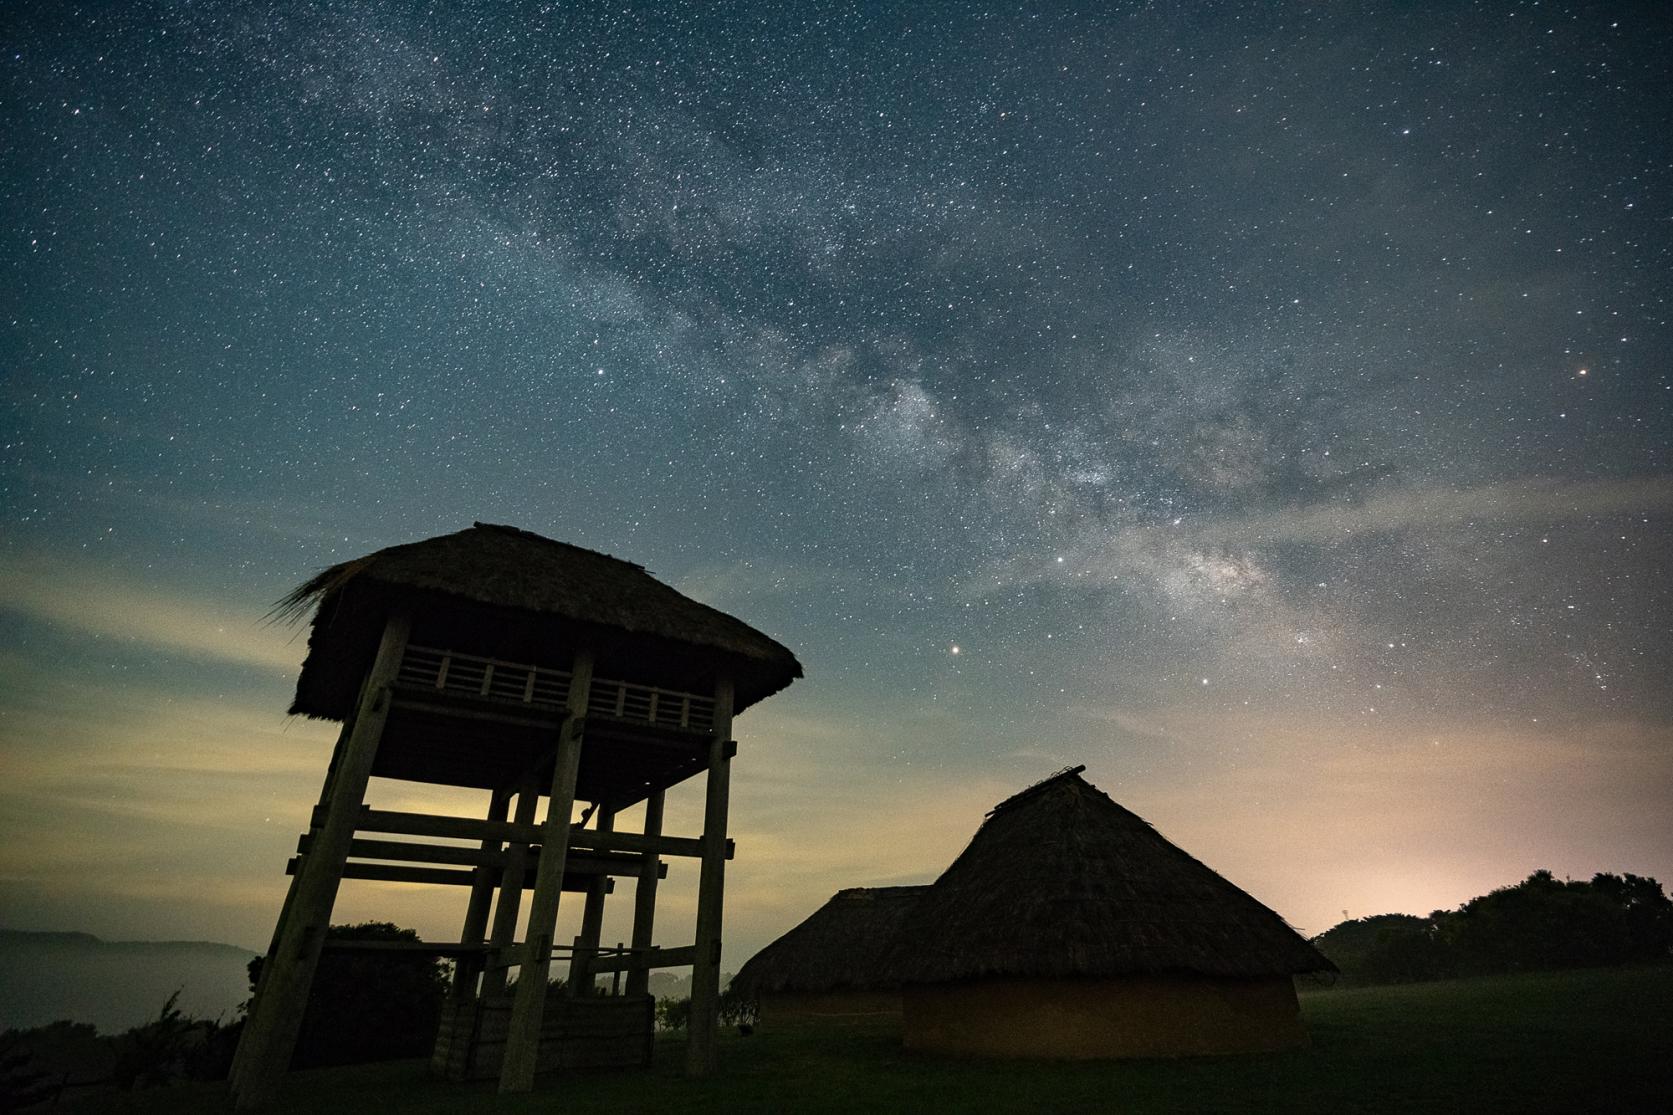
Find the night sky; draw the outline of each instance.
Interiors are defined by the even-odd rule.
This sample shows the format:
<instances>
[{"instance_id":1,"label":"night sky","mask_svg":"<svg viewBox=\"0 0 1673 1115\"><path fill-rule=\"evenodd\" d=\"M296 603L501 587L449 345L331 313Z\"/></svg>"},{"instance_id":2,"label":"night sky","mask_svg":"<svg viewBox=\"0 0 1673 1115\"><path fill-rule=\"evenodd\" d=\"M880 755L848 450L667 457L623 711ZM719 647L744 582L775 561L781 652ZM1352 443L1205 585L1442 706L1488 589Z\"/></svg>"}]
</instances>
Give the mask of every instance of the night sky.
<instances>
[{"instance_id":1,"label":"night sky","mask_svg":"<svg viewBox=\"0 0 1673 1115\"><path fill-rule=\"evenodd\" d=\"M932 880L999 799L1067 763L1309 934L1351 916L1451 906L1538 868L1673 875L1673 587L1673 66L1673 13L1660 4L1498 4L824 5L768 5L119 4L10 6L0 18L0 911L7 926L265 944L335 727L284 717L303 640L262 620L274 600L327 563L483 521L513 524L632 560L790 645L809 676L738 721L726 966L733 968L841 887ZM385 918L456 940L463 894L359 882L344 887L337 919ZM384 782L378 804L480 810L479 796ZM695 869L674 864L665 943L685 943ZM670 832L700 828L696 788L671 806Z\"/></svg>"}]
</instances>

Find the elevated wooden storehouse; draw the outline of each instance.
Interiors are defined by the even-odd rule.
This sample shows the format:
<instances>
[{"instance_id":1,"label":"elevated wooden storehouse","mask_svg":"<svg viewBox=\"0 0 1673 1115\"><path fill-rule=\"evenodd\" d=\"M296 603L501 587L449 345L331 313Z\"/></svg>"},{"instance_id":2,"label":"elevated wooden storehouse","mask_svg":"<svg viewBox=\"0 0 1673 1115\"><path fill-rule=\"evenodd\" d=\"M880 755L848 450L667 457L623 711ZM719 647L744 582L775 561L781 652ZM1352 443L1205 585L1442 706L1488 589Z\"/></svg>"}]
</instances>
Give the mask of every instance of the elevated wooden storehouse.
<instances>
[{"instance_id":1,"label":"elevated wooden storehouse","mask_svg":"<svg viewBox=\"0 0 1673 1115\"><path fill-rule=\"evenodd\" d=\"M1085 781L1075 766L998 804L964 851L911 908L882 967L884 976L902 984L905 1043L911 1048L987 1055L1086 1058L1199 1054L1274 1050L1304 1045L1306 1038L1291 977L1300 973L1333 969L1333 965L1271 910L1162 837L1151 826Z\"/></svg>"},{"instance_id":2,"label":"elevated wooden storehouse","mask_svg":"<svg viewBox=\"0 0 1673 1115\"><path fill-rule=\"evenodd\" d=\"M497 1076L502 1091L526 1091L539 1070L578 1064L643 1063L651 1038L650 968L690 964L694 977L687 1071L700 1076L713 1067L726 829L732 718L802 675L791 651L741 621L680 595L636 565L510 527L479 524L468 530L386 549L324 570L281 602L282 614L312 614L309 643L291 712L343 724L320 799L291 863L293 878L233 1066L232 1087L241 1109L268 1101L288 1063L341 878L378 879L469 887L469 900L459 942L418 947L458 962L436 1052L435 1067L449 1076ZM363 804L371 776L485 790L489 806L481 819L372 810ZM656 884L670 855L700 860L696 941L679 947L653 947ZM697 838L662 834L664 792L698 773L706 774L705 828ZM632 947L604 950L599 943L605 898L617 877L635 878ZM584 895L580 937L565 946L553 941L561 894ZM547 995L553 955L569 957L568 994ZM645 804L643 832L615 831L617 813ZM600 973L626 973L626 995L595 994ZM528 895L522 940L515 939L526 890Z\"/></svg>"},{"instance_id":3,"label":"elevated wooden storehouse","mask_svg":"<svg viewBox=\"0 0 1673 1115\"><path fill-rule=\"evenodd\" d=\"M753 956L733 978L731 989L758 1003L762 1022L901 1013L900 987L885 976L879 963L916 899L928 890L927 885L843 889L806 919Z\"/></svg>"}]
</instances>

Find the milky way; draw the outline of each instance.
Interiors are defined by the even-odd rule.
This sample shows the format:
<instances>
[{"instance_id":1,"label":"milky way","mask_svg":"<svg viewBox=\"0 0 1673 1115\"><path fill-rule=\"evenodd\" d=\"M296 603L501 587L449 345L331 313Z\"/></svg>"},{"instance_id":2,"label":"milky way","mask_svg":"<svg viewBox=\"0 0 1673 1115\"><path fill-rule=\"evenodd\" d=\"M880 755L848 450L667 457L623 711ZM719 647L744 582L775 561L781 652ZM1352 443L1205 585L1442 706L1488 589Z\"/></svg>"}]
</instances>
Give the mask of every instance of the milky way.
<instances>
[{"instance_id":1,"label":"milky way","mask_svg":"<svg viewBox=\"0 0 1673 1115\"><path fill-rule=\"evenodd\" d=\"M6 684L0 723L29 772L0 819L46 810L70 831L103 832L95 804L61 791L66 769L25 727L79 737L75 718L41 720L65 678L147 700L281 709L286 679L266 660L171 626L185 609L253 625L274 598L323 564L481 519L513 523L629 558L783 639L807 664L809 680L755 716L775 770L752 817L770 836L815 795L911 814L945 790L963 810L898 823L954 849L1004 791L1074 761L1125 803L1245 871L1311 927L1346 904L1452 903L1540 865L1673 872L1670 838L1621 819L1673 794L1669 556L1673 230L1673 20L1648 5L1095 5L1092 14L963 5L554 5L464 12L378 5L132 5L4 16L3 465ZM805 888L934 876L929 855L827 861ZM1287 872L1245 842L1339 850Z\"/></svg>"}]
</instances>

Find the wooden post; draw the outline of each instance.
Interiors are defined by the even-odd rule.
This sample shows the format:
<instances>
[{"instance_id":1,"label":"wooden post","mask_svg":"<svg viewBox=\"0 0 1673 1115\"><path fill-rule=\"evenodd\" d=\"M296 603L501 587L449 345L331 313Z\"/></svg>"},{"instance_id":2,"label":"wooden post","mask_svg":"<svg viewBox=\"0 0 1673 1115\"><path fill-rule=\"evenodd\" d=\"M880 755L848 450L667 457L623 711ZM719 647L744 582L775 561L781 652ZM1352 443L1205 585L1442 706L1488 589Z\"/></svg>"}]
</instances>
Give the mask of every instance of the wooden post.
<instances>
[{"instance_id":1,"label":"wooden post","mask_svg":"<svg viewBox=\"0 0 1673 1115\"><path fill-rule=\"evenodd\" d=\"M653 927L660 863L657 852L649 851L642 855L640 873L636 882L634 915L631 936L632 958L644 962L653 940ZM647 800L643 833L649 838L661 837L666 790L659 788ZM648 994L650 969L641 966L629 969L626 986L629 996Z\"/></svg>"},{"instance_id":2,"label":"wooden post","mask_svg":"<svg viewBox=\"0 0 1673 1115\"><path fill-rule=\"evenodd\" d=\"M489 911L494 895L496 881L490 867L478 866L474 872L474 878L460 939L465 945L480 944L485 940ZM481 957L460 956L456 961L451 993L456 998L468 998L475 990L476 978L482 969ZM507 787L492 790L487 815L489 821L503 821L507 814L511 792ZM501 851L501 842L495 838L485 838L481 843L481 850L487 854Z\"/></svg>"},{"instance_id":3,"label":"wooden post","mask_svg":"<svg viewBox=\"0 0 1673 1115\"><path fill-rule=\"evenodd\" d=\"M592 652L584 649L576 654L568 695L568 713L560 730L534 891L531 897L523 952L509 1024L499 1089L503 1093L531 1092L536 1074L553 939L567 858L569 834L593 664Z\"/></svg>"},{"instance_id":4,"label":"wooden post","mask_svg":"<svg viewBox=\"0 0 1673 1115\"><path fill-rule=\"evenodd\" d=\"M272 1101L293 1053L307 999L368 782L391 705L391 684L396 676L410 631L410 617L398 612L390 615L365 684L348 743L329 777L330 787L325 818L300 866L280 937L263 974L261 998L255 1003L240 1041L238 1078L232 1082L236 1107L242 1111Z\"/></svg>"},{"instance_id":5,"label":"wooden post","mask_svg":"<svg viewBox=\"0 0 1673 1115\"><path fill-rule=\"evenodd\" d=\"M599 875L590 882L585 896L581 931L577 942L579 947L572 955L570 970L570 988L573 995L586 997L594 994L594 978L592 969L600 943L607 883L607 876ZM601 804L597 817L596 832L613 831L614 810Z\"/></svg>"},{"instance_id":6,"label":"wooden post","mask_svg":"<svg viewBox=\"0 0 1673 1115\"><path fill-rule=\"evenodd\" d=\"M291 876L285 897L252 996L249 1013L252 1017L256 1012L268 974L273 969L273 961L294 903L301 871ZM334 777L351 736L355 718L352 713L344 721L333 749L316 808L322 812L328 807ZM235 1085L241 1074L241 1066L246 1055L247 1045L240 1040L229 1069L229 1081ZM315 833L310 820L309 834Z\"/></svg>"},{"instance_id":7,"label":"wooden post","mask_svg":"<svg viewBox=\"0 0 1673 1115\"><path fill-rule=\"evenodd\" d=\"M514 942L528 859L528 845L514 842L509 844L501 877L490 942L492 946L482 984L481 996L485 999L498 997L505 991L508 976L502 953ZM519 787L514 819L518 824L532 825L535 819L539 795L539 786L533 771L523 777Z\"/></svg>"},{"instance_id":8,"label":"wooden post","mask_svg":"<svg viewBox=\"0 0 1673 1115\"><path fill-rule=\"evenodd\" d=\"M717 1038L724 871L729 790L729 749L734 690L731 678L723 675L716 684L713 734L709 747L703 840L704 850L701 860L686 1065L687 1076L697 1078L710 1076L717 1067Z\"/></svg>"}]
</instances>

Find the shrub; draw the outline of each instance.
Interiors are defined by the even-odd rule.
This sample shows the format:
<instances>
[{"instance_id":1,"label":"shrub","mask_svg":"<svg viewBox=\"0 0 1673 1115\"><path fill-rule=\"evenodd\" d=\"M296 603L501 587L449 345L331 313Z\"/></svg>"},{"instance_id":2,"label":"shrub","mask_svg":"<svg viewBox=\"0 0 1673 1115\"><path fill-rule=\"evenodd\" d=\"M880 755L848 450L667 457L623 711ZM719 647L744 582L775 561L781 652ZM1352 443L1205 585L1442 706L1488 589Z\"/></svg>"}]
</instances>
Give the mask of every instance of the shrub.
<instances>
[{"instance_id":1,"label":"shrub","mask_svg":"<svg viewBox=\"0 0 1673 1115\"><path fill-rule=\"evenodd\" d=\"M684 1030L689 1023L691 1003L689 997L676 999L670 997L657 1000L655 1011L657 1029L672 1031Z\"/></svg>"},{"instance_id":2,"label":"shrub","mask_svg":"<svg viewBox=\"0 0 1673 1115\"><path fill-rule=\"evenodd\" d=\"M432 1051L447 983L445 964L422 952L325 951L315 973L291 1067L299 1068L361 1063L426 1056ZM330 927L328 940L420 942L417 932L384 921ZM262 958L250 961L251 988L258 983Z\"/></svg>"}]
</instances>

